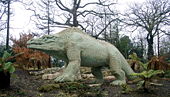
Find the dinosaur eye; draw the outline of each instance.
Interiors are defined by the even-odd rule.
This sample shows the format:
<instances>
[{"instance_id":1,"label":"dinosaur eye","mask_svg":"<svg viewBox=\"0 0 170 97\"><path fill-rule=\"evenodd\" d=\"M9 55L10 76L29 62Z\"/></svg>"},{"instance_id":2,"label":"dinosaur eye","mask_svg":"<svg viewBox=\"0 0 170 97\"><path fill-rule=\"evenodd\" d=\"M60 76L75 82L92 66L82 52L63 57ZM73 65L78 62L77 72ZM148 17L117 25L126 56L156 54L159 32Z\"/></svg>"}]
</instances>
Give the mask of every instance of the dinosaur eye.
<instances>
[{"instance_id":1,"label":"dinosaur eye","mask_svg":"<svg viewBox=\"0 0 170 97\"><path fill-rule=\"evenodd\" d=\"M54 40L58 37L51 35L46 35L41 38L45 41L51 40Z\"/></svg>"},{"instance_id":2,"label":"dinosaur eye","mask_svg":"<svg viewBox=\"0 0 170 97\"><path fill-rule=\"evenodd\" d=\"M42 38L43 40L47 40L47 37L43 36Z\"/></svg>"},{"instance_id":3,"label":"dinosaur eye","mask_svg":"<svg viewBox=\"0 0 170 97\"><path fill-rule=\"evenodd\" d=\"M50 35L46 36L48 39L54 38L54 36Z\"/></svg>"}]
</instances>

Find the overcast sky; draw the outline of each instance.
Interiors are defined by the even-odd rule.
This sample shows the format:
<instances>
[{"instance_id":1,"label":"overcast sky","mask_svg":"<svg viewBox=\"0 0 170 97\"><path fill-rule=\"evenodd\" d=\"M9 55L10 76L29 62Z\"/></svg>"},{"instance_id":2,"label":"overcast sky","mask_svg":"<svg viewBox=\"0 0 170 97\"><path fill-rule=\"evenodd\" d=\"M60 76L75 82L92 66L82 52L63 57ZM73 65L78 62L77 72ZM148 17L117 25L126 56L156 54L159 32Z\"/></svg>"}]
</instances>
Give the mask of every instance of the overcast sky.
<instances>
[{"instance_id":1,"label":"overcast sky","mask_svg":"<svg viewBox=\"0 0 170 97\"><path fill-rule=\"evenodd\" d=\"M14 15L11 18L10 27L13 29L10 29L10 34L12 34L12 36L17 37L19 36L19 33L24 32L22 31L27 32L29 31L27 30L31 30L34 31L35 27L34 25L33 27L33 22L31 21L30 23L30 16L32 15L30 11L25 10L24 6L22 4L15 2L11 4L11 8L14 10L12 10ZM138 2L140 3L144 1L145 0L118 0L118 4L116 5L118 10L120 10L122 13L126 8L127 10L128 5L132 4L130 3ZM2 35L0 36L4 36L6 35ZM1 37L0 37L1 39L3 38Z\"/></svg>"}]
</instances>

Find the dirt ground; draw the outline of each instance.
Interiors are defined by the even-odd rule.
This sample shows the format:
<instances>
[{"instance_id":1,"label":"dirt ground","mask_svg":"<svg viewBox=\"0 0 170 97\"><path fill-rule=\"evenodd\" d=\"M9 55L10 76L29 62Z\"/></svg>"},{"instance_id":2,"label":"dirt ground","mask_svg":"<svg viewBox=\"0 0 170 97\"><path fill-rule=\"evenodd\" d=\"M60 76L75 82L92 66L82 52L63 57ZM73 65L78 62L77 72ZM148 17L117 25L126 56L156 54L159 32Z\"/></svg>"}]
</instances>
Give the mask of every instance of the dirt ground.
<instances>
[{"instance_id":1,"label":"dirt ground","mask_svg":"<svg viewBox=\"0 0 170 97\"><path fill-rule=\"evenodd\" d=\"M28 71L19 70L17 69L11 78L11 87L8 89L4 90L0 90L0 97L170 97L170 80L168 79L163 79L159 80L159 83L163 84L163 86L155 86L151 88L152 92L148 93L144 93L139 91L131 92L127 94L125 94L121 93L122 89L121 87L117 86L111 86L109 83L113 80L105 80L104 84L97 86L92 86L91 82L92 81L88 79L78 83L77 86L68 86L70 85L65 83L59 84L61 86L53 86L54 88L48 90L50 91L43 91L42 88L40 92L40 87L45 86L43 85L55 84L53 80L42 80L41 76L34 76L29 74ZM132 84L128 84L133 87L134 85ZM91 87L89 87L90 85L91 83ZM64 85L64 86L61 85L65 84Z\"/></svg>"}]
</instances>

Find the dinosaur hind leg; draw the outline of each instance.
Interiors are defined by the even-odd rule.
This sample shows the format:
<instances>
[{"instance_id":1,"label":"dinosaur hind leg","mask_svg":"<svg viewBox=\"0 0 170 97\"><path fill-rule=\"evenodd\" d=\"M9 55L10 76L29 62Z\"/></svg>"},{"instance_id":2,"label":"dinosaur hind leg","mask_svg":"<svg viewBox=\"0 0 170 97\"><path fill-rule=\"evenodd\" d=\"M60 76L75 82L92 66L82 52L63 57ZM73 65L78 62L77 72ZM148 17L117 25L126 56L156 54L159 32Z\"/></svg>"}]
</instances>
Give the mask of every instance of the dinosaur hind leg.
<instances>
[{"instance_id":1,"label":"dinosaur hind leg","mask_svg":"<svg viewBox=\"0 0 170 97\"><path fill-rule=\"evenodd\" d=\"M111 58L110 63L109 62L111 73L115 76L116 80L115 80L110 84L115 85L121 85L126 83L125 72L121 69L120 65L121 65L119 61L120 60L115 60L115 58Z\"/></svg>"},{"instance_id":2,"label":"dinosaur hind leg","mask_svg":"<svg viewBox=\"0 0 170 97\"><path fill-rule=\"evenodd\" d=\"M103 83L103 75L101 71L101 67L92 67L91 70L92 74L95 76L97 84L98 83Z\"/></svg>"}]
</instances>

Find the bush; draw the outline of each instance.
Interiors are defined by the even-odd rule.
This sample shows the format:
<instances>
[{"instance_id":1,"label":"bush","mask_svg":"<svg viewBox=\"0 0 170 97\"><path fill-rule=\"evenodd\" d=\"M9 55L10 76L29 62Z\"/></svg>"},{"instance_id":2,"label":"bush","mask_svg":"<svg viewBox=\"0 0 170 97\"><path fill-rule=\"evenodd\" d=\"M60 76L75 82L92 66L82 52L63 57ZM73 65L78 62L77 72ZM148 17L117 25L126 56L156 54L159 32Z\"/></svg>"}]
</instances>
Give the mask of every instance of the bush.
<instances>
[{"instance_id":1,"label":"bush","mask_svg":"<svg viewBox=\"0 0 170 97\"><path fill-rule=\"evenodd\" d=\"M152 84L150 83L154 84L151 82L151 79L153 79L153 77L158 75L159 74L165 73L161 70L144 70L143 72L139 73L133 73L132 76L136 76L142 79L138 82L137 86L138 84L138 89L142 89L146 92L148 92L149 86Z\"/></svg>"},{"instance_id":2,"label":"bush","mask_svg":"<svg viewBox=\"0 0 170 97\"><path fill-rule=\"evenodd\" d=\"M0 45L0 57L2 57L5 50L5 45Z\"/></svg>"},{"instance_id":3,"label":"bush","mask_svg":"<svg viewBox=\"0 0 170 97\"><path fill-rule=\"evenodd\" d=\"M137 77L134 81L135 83L137 80L137 87L138 85L137 89L143 89L145 93L146 92L149 92L149 87L151 84L154 85L159 85L157 84L152 82L152 80L156 77L158 77L158 75L164 74L164 70L168 69L167 68L167 64L164 60L164 57L155 57L157 56L152 57L150 61L146 63L141 62L140 60L134 52L133 54L129 55L129 57L134 65L138 65L139 68L140 66L140 70L137 70L141 72L137 73L134 73L130 75ZM123 88L126 93L125 89L126 90L127 90L125 86L124 88Z\"/></svg>"},{"instance_id":4,"label":"bush","mask_svg":"<svg viewBox=\"0 0 170 97\"><path fill-rule=\"evenodd\" d=\"M26 69L33 68L35 69L36 68L40 69L43 68L51 67L50 60L50 56L42 52L30 49L27 48L27 41L31 39L36 35L34 34L26 34L22 33L21 32L20 37L21 38L17 39L11 37L10 39L13 43L12 50L15 54L24 53L18 57L16 57L16 64L18 64L20 68Z\"/></svg>"},{"instance_id":5,"label":"bush","mask_svg":"<svg viewBox=\"0 0 170 97\"><path fill-rule=\"evenodd\" d=\"M0 59L0 71L9 72L9 73L13 73L15 70L14 65L13 67L12 62L8 62L8 61L11 57L11 53L8 53L6 50L3 54L3 55Z\"/></svg>"}]
</instances>

